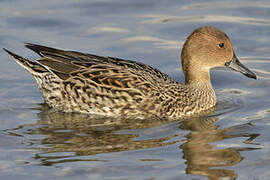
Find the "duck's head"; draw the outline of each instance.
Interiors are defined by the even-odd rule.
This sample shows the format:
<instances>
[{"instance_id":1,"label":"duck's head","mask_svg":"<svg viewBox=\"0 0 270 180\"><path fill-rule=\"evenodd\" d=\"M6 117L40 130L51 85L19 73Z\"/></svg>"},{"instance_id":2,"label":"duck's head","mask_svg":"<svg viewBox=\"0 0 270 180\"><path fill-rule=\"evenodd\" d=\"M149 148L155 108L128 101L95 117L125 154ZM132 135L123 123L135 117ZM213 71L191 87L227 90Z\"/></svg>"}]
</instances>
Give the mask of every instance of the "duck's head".
<instances>
[{"instance_id":1,"label":"duck's head","mask_svg":"<svg viewBox=\"0 0 270 180\"><path fill-rule=\"evenodd\" d=\"M226 34L220 30L214 27L208 26L197 28L190 36L189 36L185 43L183 47L181 56L182 62L183 70L185 74L186 82L188 84L193 82L210 81L209 69L216 67L228 67L247 76L247 77L256 79L256 75L242 64L236 56L231 42Z\"/></svg>"}]
</instances>

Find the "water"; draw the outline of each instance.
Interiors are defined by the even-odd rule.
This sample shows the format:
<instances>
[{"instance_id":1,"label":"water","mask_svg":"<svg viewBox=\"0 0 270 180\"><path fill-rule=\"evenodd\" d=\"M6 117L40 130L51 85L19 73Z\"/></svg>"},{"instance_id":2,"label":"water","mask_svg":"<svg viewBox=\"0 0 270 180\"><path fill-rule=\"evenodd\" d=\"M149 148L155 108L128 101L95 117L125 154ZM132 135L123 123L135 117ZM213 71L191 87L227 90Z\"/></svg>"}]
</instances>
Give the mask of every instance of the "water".
<instances>
[{"instance_id":1,"label":"water","mask_svg":"<svg viewBox=\"0 0 270 180\"><path fill-rule=\"evenodd\" d=\"M270 57L270 2L264 1L178 1L142 1L98 0L94 1L60 0L56 1L12 0L0 0L0 45L32 59L39 57L23 47L23 41L102 55L107 55L137 60L156 67L179 81L183 80L179 57L181 46L191 31L202 25L212 25L224 30L232 40L236 53L243 63L258 74L258 80L249 79L240 74L221 69L212 70L212 81L218 95L219 107L214 116L173 122L151 121L146 122L132 121L116 121L109 119L90 119L82 115L66 114L55 112L44 105L42 98L31 76L7 56L4 52L0 53L1 64L0 69L0 178L9 180L14 179L33 179L37 180L52 179L180 179L269 179L270 157L270 131L270 99L268 98L270 89Z\"/></svg>"}]
</instances>

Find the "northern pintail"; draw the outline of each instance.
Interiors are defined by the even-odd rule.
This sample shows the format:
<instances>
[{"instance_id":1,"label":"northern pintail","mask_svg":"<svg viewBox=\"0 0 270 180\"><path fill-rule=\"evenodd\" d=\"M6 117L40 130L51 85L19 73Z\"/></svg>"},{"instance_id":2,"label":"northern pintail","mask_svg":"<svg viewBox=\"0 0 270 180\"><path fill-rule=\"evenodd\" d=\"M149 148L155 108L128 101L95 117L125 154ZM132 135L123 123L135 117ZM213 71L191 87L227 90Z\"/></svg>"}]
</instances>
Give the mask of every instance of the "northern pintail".
<instances>
[{"instance_id":1,"label":"northern pintail","mask_svg":"<svg viewBox=\"0 0 270 180\"><path fill-rule=\"evenodd\" d=\"M202 113L216 106L217 102L216 95L211 83L210 76L210 69L216 67L228 67L243 74L248 77L256 79L256 75L251 71L241 64L235 54L231 41L225 33L215 27L205 26L197 29L188 37L182 49L181 57L182 61L182 66L185 76L185 83L182 84L175 81L170 77L157 69L143 63L111 57L100 56L72 51L66 51L34 44L27 43L25 46L39 54L42 57L36 61L32 61L20 56L5 49L17 62L33 75L46 103L51 107L57 110L67 112L75 112L86 113L105 116L145 118L154 116L164 118L175 119Z\"/></svg>"}]
</instances>

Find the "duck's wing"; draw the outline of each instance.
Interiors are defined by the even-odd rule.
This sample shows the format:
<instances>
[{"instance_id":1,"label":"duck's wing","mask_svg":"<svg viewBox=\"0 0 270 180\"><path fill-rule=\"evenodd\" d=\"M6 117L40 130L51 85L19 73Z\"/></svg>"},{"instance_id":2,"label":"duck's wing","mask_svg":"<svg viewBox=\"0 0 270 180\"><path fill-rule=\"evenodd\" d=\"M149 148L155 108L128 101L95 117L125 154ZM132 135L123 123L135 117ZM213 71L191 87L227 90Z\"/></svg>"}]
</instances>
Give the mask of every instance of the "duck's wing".
<instances>
[{"instance_id":1,"label":"duck's wing","mask_svg":"<svg viewBox=\"0 0 270 180\"><path fill-rule=\"evenodd\" d=\"M90 63L85 64L83 63L76 63L77 65L82 67L81 69L70 73L71 78L75 80L78 80L82 82L82 84L90 84L94 86L99 88L97 89L106 88L109 90L115 89L127 91L133 90L139 92L143 91L144 92L149 92L150 88L155 88L153 83L143 76L142 76L135 71L127 70L120 66L116 66L109 64L91 64L91 67L89 68Z\"/></svg>"},{"instance_id":2,"label":"duck's wing","mask_svg":"<svg viewBox=\"0 0 270 180\"><path fill-rule=\"evenodd\" d=\"M120 58L109 57L99 56L91 54L83 53L72 51L66 51L49 47L33 44L27 43L25 46L40 55L42 57L37 61L46 67L51 71L64 80L68 79L72 73L85 68L90 68L94 65L102 66L103 65L109 65L117 69L122 68L140 73L140 72L145 75L154 80L169 82L174 82L167 74L163 73L157 69L145 64L129 60L120 59Z\"/></svg>"}]
</instances>

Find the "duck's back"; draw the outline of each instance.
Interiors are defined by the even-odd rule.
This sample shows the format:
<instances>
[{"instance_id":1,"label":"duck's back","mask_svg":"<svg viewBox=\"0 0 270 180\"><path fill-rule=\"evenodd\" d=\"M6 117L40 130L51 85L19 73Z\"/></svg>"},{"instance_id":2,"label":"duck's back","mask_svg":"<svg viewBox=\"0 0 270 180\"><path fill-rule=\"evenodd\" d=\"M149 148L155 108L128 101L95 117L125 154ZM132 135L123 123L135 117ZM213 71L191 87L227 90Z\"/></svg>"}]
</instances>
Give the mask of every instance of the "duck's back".
<instances>
[{"instance_id":1,"label":"duck's back","mask_svg":"<svg viewBox=\"0 0 270 180\"><path fill-rule=\"evenodd\" d=\"M66 51L58 49L43 46L34 44L26 44L26 47L34 51L39 54L43 58L37 60L41 65L45 66L48 70L53 72L63 80L65 80L72 76L74 76L73 72L76 72L81 70L92 69L96 68L106 70L107 66L117 69L122 69L127 71L132 71L137 72L143 76L149 78L154 81L174 82L167 74L163 73L157 69L145 64L138 62L130 60L126 60L118 58L110 57L99 56L91 54L83 53L72 51ZM101 66L104 65L104 67Z\"/></svg>"}]
</instances>

